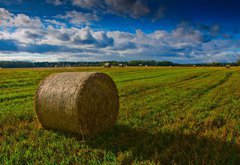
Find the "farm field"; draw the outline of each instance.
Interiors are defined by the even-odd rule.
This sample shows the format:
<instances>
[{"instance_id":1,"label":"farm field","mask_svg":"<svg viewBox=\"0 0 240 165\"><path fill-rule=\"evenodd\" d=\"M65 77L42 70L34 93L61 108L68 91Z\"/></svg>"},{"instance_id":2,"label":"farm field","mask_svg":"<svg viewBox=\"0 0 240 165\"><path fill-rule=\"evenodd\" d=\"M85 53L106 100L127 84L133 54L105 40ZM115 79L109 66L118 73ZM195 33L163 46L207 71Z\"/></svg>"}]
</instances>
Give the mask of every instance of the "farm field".
<instances>
[{"instance_id":1,"label":"farm field","mask_svg":"<svg viewBox=\"0 0 240 165\"><path fill-rule=\"evenodd\" d=\"M0 69L0 164L113 164L234 164L238 164L240 160L240 67L228 69L215 67L211 68L190 68L146 67L137 68L56 68L34 69ZM43 129L39 127L33 104L35 92L40 81L47 76L53 73L67 71L98 71L103 72L111 76L117 85L120 97L120 111L117 125L111 130L93 137L79 137L73 134Z\"/></svg>"}]
</instances>

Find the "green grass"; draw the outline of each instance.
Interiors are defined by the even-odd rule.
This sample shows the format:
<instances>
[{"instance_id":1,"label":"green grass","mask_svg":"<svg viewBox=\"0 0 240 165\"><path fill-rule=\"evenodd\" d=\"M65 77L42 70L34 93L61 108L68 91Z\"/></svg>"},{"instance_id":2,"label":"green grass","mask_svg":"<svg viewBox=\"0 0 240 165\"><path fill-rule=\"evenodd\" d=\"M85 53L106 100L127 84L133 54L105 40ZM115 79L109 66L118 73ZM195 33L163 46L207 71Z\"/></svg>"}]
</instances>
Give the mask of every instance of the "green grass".
<instances>
[{"instance_id":1,"label":"green grass","mask_svg":"<svg viewBox=\"0 0 240 165\"><path fill-rule=\"evenodd\" d=\"M240 160L240 68L227 69L223 68L146 68L74 68L42 69L0 69L0 164L121 164L234 164L238 164ZM82 138L70 133L49 130L45 130L39 127L33 104L35 90L42 79L52 73L65 71L98 71L106 73L112 77L117 85L120 97L120 112L117 124L112 130L93 137Z\"/></svg>"}]
</instances>

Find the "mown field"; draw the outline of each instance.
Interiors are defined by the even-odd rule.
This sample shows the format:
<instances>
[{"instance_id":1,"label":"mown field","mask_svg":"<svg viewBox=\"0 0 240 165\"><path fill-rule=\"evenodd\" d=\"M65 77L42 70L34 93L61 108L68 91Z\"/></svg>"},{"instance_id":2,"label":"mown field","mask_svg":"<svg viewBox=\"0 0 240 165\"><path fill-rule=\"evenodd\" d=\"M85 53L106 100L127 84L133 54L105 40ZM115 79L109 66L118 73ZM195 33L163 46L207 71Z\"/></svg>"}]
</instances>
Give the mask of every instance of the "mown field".
<instances>
[{"instance_id":1,"label":"mown field","mask_svg":"<svg viewBox=\"0 0 240 165\"><path fill-rule=\"evenodd\" d=\"M235 164L239 164L240 160L240 68L158 68L113 68L109 69L99 68L79 68L35 69L0 69L0 164L122 164ZM33 104L35 90L42 79L52 73L65 71L98 71L106 73L111 76L117 85L120 97L120 112L117 124L112 130L93 137L84 137L84 139L73 134L43 129L39 127Z\"/></svg>"}]
</instances>

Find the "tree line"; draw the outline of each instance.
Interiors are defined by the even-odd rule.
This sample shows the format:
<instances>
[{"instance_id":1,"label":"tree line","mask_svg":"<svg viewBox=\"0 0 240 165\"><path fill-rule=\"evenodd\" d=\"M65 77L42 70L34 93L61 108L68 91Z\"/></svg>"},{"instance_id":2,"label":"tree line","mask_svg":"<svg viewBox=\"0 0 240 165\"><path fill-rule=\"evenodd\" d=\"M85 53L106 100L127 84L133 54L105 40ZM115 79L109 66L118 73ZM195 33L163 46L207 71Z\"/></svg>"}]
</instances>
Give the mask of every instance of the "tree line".
<instances>
[{"instance_id":1,"label":"tree line","mask_svg":"<svg viewBox=\"0 0 240 165\"><path fill-rule=\"evenodd\" d=\"M0 68L31 68L50 67L76 67L99 66L103 66L107 63L112 66L224 66L228 65L235 66L239 66L240 64L240 60L239 60L235 63L219 63L215 62L211 63L188 64L182 64L174 63L170 61L165 61L145 60L134 60L132 61L111 61L91 62L37 62L17 61L0 61Z\"/></svg>"}]
</instances>

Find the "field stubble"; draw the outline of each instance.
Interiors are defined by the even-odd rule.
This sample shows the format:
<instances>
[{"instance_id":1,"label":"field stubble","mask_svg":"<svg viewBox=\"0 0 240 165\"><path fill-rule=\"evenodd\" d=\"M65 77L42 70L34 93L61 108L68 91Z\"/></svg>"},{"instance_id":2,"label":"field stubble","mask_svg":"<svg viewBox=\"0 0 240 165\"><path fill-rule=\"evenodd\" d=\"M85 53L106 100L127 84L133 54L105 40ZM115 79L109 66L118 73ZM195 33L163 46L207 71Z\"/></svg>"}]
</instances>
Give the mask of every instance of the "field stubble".
<instances>
[{"instance_id":1,"label":"field stubble","mask_svg":"<svg viewBox=\"0 0 240 165\"><path fill-rule=\"evenodd\" d=\"M1 69L0 75L0 163L18 164L27 163L51 163L72 164L76 163L89 164L159 164L236 164L240 162L240 89L240 68L227 69L223 68L114 68L110 69L96 68L22 69ZM73 134L41 129L38 124L33 105L34 94L40 80L52 73L64 71L98 71L106 73L112 77L116 83L120 94L120 111L118 123L112 130L93 137L85 137L84 141L79 137Z\"/></svg>"}]
</instances>

